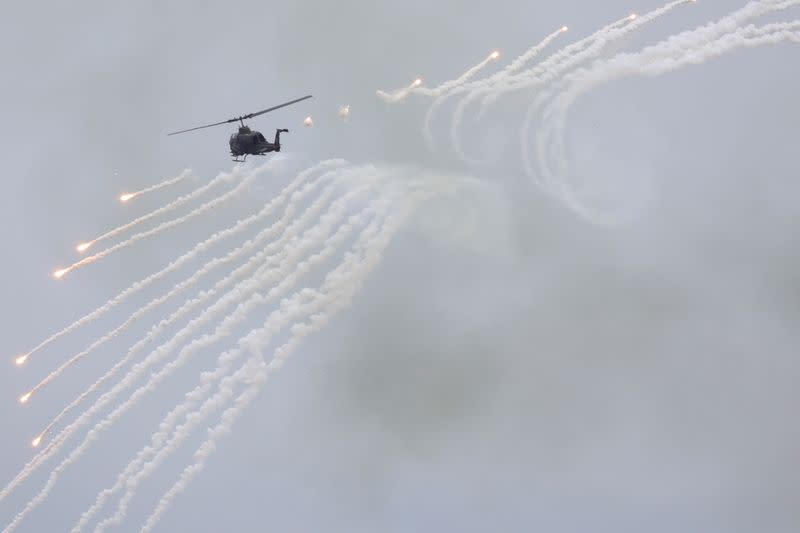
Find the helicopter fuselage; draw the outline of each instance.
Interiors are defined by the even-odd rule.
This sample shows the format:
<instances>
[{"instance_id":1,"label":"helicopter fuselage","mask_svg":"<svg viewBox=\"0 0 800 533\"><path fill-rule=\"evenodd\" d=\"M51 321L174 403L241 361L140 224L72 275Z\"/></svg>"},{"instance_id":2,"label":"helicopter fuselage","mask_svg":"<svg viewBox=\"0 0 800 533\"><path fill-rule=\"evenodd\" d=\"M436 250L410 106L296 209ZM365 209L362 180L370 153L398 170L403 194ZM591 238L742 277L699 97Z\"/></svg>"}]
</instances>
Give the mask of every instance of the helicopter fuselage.
<instances>
[{"instance_id":1,"label":"helicopter fuselage","mask_svg":"<svg viewBox=\"0 0 800 533\"><path fill-rule=\"evenodd\" d=\"M246 126L241 126L239 130L231 135L229 143L231 154L235 157L250 155L263 155L270 152L280 152L280 146L279 137L276 136L276 142L267 141L263 134Z\"/></svg>"}]
</instances>

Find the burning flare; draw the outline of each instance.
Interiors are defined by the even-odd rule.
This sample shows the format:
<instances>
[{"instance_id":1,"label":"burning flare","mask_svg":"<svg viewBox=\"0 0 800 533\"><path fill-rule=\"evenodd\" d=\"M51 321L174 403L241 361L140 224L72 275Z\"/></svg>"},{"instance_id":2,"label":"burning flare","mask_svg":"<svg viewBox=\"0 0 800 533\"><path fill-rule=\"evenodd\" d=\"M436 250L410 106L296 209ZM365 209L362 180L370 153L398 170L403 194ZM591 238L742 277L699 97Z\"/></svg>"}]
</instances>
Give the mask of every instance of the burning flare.
<instances>
[{"instance_id":1,"label":"burning flare","mask_svg":"<svg viewBox=\"0 0 800 533\"><path fill-rule=\"evenodd\" d=\"M54 278L58 279L62 278L65 274L69 272L69 269L58 269L60 270L56 270L53 274Z\"/></svg>"},{"instance_id":2,"label":"burning flare","mask_svg":"<svg viewBox=\"0 0 800 533\"><path fill-rule=\"evenodd\" d=\"M17 366L21 366L24 365L28 358L30 354L26 354L16 358L15 362Z\"/></svg>"},{"instance_id":3,"label":"burning flare","mask_svg":"<svg viewBox=\"0 0 800 533\"><path fill-rule=\"evenodd\" d=\"M134 193L124 193L119 196L119 200L123 203L127 202L135 197L137 195Z\"/></svg>"},{"instance_id":4,"label":"burning flare","mask_svg":"<svg viewBox=\"0 0 800 533\"><path fill-rule=\"evenodd\" d=\"M35 448L39 446L42 440L43 436L41 435L32 440L31 445Z\"/></svg>"},{"instance_id":5,"label":"burning flare","mask_svg":"<svg viewBox=\"0 0 800 533\"><path fill-rule=\"evenodd\" d=\"M32 393L31 394L30 392L25 394L19 398L19 402L20 404L24 404L28 402L30 398Z\"/></svg>"},{"instance_id":6,"label":"burning flare","mask_svg":"<svg viewBox=\"0 0 800 533\"><path fill-rule=\"evenodd\" d=\"M93 242L84 242L76 246L76 250L81 253L86 251L86 250L92 246Z\"/></svg>"}]
</instances>

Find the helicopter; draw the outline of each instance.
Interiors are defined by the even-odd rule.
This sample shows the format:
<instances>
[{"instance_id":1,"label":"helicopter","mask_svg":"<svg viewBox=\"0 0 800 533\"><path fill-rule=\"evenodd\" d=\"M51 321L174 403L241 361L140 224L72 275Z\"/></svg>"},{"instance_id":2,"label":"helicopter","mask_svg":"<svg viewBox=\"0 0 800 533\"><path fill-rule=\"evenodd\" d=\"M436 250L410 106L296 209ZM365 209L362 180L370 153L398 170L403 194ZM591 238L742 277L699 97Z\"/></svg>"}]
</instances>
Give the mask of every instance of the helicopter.
<instances>
[{"instance_id":1,"label":"helicopter","mask_svg":"<svg viewBox=\"0 0 800 533\"><path fill-rule=\"evenodd\" d=\"M274 141L267 141L263 134L258 131L252 130L244 124L244 120L248 119L312 98L312 94L303 97L257 112L244 115L216 123L168 133L169 136L229 123L241 122L238 131L232 134L229 141L230 150L234 162L245 162L247 155L264 155L270 152L281 152L280 133L288 133L289 129L281 128L276 130Z\"/></svg>"}]
</instances>

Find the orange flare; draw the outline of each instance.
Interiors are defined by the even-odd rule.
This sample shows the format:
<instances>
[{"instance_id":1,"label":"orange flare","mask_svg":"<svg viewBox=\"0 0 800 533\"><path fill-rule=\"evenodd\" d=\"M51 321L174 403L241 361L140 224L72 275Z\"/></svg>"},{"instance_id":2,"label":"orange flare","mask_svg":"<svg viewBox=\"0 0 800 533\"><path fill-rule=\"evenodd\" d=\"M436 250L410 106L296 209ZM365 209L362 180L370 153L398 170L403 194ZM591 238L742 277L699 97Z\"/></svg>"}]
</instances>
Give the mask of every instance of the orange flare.
<instances>
[{"instance_id":1,"label":"orange flare","mask_svg":"<svg viewBox=\"0 0 800 533\"><path fill-rule=\"evenodd\" d=\"M493 51L490 56L490 59L496 59L500 57L500 55L499 51Z\"/></svg>"},{"instance_id":2,"label":"orange flare","mask_svg":"<svg viewBox=\"0 0 800 533\"><path fill-rule=\"evenodd\" d=\"M76 246L76 250L79 252L83 252L87 250L88 248L92 246L93 242L84 242Z\"/></svg>"},{"instance_id":3,"label":"orange flare","mask_svg":"<svg viewBox=\"0 0 800 533\"><path fill-rule=\"evenodd\" d=\"M19 400L20 403L23 404L27 403L31 396L31 393L29 392L20 397Z\"/></svg>"},{"instance_id":4,"label":"orange flare","mask_svg":"<svg viewBox=\"0 0 800 533\"><path fill-rule=\"evenodd\" d=\"M31 444L34 448L38 447L42 440L42 436L41 435L32 440Z\"/></svg>"},{"instance_id":5,"label":"orange flare","mask_svg":"<svg viewBox=\"0 0 800 533\"><path fill-rule=\"evenodd\" d=\"M136 196L135 194L130 193L127 193L120 195L119 200L124 203L130 200Z\"/></svg>"},{"instance_id":6,"label":"orange flare","mask_svg":"<svg viewBox=\"0 0 800 533\"><path fill-rule=\"evenodd\" d=\"M566 25L561 28L561 32L564 32L568 31L568 25L567 27Z\"/></svg>"},{"instance_id":7,"label":"orange flare","mask_svg":"<svg viewBox=\"0 0 800 533\"><path fill-rule=\"evenodd\" d=\"M412 84L412 86L417 87L421 85L422 84L422 80L419 78L417 78Z\"/></svg>"},{"instance_id":8,"label":"orange flare","mask_svg":"<svg viewBox=\"0 0 800 533\"><path fill-rule=\"evenodd\" d=\"M59 269L61 270L56 270L53 274L53 276L57 279L59 279L63 277L68 271L67 269Z\"/></svg>"},{"instance_id":9,"label":"orange flare","mask_svg":"<svg viewBox=\"0 0 800 533\"><path fill-rule=\"evenodd\" d=\"M631 20L631 21L636 19L638 15L635 13L631 13L633 14L629 15L628 19Z\"/></svg>"},{"instance_id":10,"label":"orange flare","mask_svg":"<svg viewBox=\"0 0 800 533\"><path fill-rule=\"evenodd\" d=\"M16 358L15 362L17 366L22 366L26 361L29 355L30 354L26 354L17 358Z\"/></svg>"}]
</instances>

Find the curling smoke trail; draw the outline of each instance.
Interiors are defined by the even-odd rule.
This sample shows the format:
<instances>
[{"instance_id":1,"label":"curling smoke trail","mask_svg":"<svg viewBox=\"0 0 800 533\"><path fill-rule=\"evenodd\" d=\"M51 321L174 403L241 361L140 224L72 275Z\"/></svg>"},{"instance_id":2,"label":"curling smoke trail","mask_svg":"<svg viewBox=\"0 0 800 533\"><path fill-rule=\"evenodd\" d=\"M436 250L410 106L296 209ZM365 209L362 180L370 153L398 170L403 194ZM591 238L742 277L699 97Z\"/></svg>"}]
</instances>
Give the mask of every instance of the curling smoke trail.
<instances>
[{"instance_id":1,"label":"curling smoke trail","mask_svg":"<svg viewBox=\"0 0 800 533\"><path fill-rule=\"evenodd\" d=\"M205 463L216 448L217 440L231 431L233 424L257 395L265 380L280 369L305 336L324 327L331 315L348 306L365 278L378 263L391 238L416 205L430 193L414 194L412 199L406 201L406 205L388 217L383 225L358 252L349 255L340 266L326 276L325 285L340 283L341 287L321 303L326 306L314 313L308 322L295 324L291 329L291 337L288 342L276 350L271 361L265 365L262 359L254 372L246 372L246 382L250 384L237 398L232 406L222 414L220 423L209 431L208 438L194 454L195 462L184 469L179 479L161 499L141 531L151 531L159 521L177 495L184 491L195 476L205 467ZM269 331L256 330L242 340L247 340L255 360L261 359L263 350L270 340ZM365 230L366 235L362 234L361 243L369 233Z\"/></svg>"},{"instance_id":2,"label":"curling smoke trail","mask_svg":"<svg viewBox=\"0 0 800 533\"><path fill-rule=\"evenodd\" d=\"M578 197L580 193L570 181L564 141L567 114L572 105L579 97L597 86L625 76L638 75L659 75L692 64L698 64L738 48L797 41L796 25L798 21L770 24L762 27L742 26L745 22L772 12L800 5L800 0L788 0L781 2L753 2L713 23L680 34L648 47L637 53L624 53L573 73L562 82L560 91L551 96L553 101L542 111L541 127L536 136L537 166L549 189L574 211L592 222L609 224L620 222L620 216L590 208ZM542 95L529 109L523 128L523 159L529 175L534 176L533 165L529 153L531 123L547 95Z\"/></svg>"},{"instance_id":3,"label":"curling smoke trail","mask_svg":"<svg viewBox=\"0 0 800 533\"><path fill-rule=\"evenodd\" d=\"M208 183L198 188L186 195L180 197L166 205L123 225L109 231L93 239L78 246L78 251L83 252L93 245L104 240L111 238L149 220L174 210L182 206L205 193L218 185L235 179L239 177L241 173L241 169L237 166L232 173L221 173ZM155 186L140 192L120 196L120 200L124 202L129 200L138 195L185 179L192 172L186 168L181 174L164 182L165 184Z\"/></svg>"},{"instance_id":4,"label":"curling smoke trail","mask_svg":"<svg viewBox=\"0 0 800 533\"><path fill-rule=\"evenodd\" d=\"M217 233L199 243L191 250L172 262L165 268L135 283L107 302L100 307L47 338L25 354L16 359L17 366L24 364L30 356L44 348L61 337L70 333L76 329L101 317L106 313L119 305L132 295L176 271L202 253L226 239L242 232L252 225L266 218L285 200L285 196L281 194L258 213L239 221L233 226ZM346 161L339 159L324 161L300 173L283 192L290 192L297 188L316 172L344 165Z\"/></svg>"},{"instance_id":5,"label":"curling smoke trail","mask_svg":"<svg viewBox=\"0 0 800 533\"><path fill-rule=\"evenodd\" d=\"M468 94L468 98L473 99L478 95L487 94L491 87L500 82L509 78L526 63L531 61L547 48L557 36L569 30L565 25L557 31L552 33L519 57L500 72L486 79L467 84L454 90L450 93L436 98L429 107L424 120L423 134L430 149L434 148L432 129L432 121L438 109L445 101L447 97L462 94ZM554 64L578 52L593 42L597 40L599 36L613 28L629 21L629 16L607 26L587 37L566 47L546 60L541 67L534 67L516 76L523 77L539 70L544 70L547 64ZM465 107L469 102L463 104Z\"/></svg>"},{"instance_id":6,"label":"curling smoke trail","mask_svg":"<svg viewBox=\"0 0 800 533\"><path fill-rule=\"evenodd\" d=\"M605 27L587 38L580 41L568 52L569 47L549 58L540 65L521 74L503 79L501 83L490 89L490 97L495 99L509 92L540 87L557 80L581 64L597 58L609 44L622 38L665 15L676 8L685 4L693 4L695 0L676 0L640 16L632 14ZM480 161L467 155L459 134L463 121L465 111L470 102L482 95L487 97L486 90L482 91L473 91L468 97L461 100L454 111L450 131L451 144L454 150L463 160L474 164ZM484 112L489 101L484 100L480 114Z\"/></svg>"},{"instance_id":7,"label":"curling smoke trail","mask_svg":"<svg viewBox=\"0 0 800 533\"><path fill-rule=\"evenodd\" d=\"M124 203L143 195L171 186L178 183L187 177L189 173L189 169L186 169L183 173L173 178L168 179L159 183L141 190L131 193L124 193L119 196L119 200Z\"/></svg>"},{"instance_id":8,"label":"curling smoke trail","mask_svg":"<svg viewBox=\"0 0 800 533\"><path fill-rule=\"evenodd\" d=\"M100 493L95 503L83 516L73 531L80 531L102 507L105 501L124 486L127 491L119 502L117 514L99 524L98 530L102 530L109 525L121 522L126 513L128 504L135 494L138 486L172 453L177 450L183 441L191 434L192 430L228 399L232 392L229 384L234 378L228 375L219 386L219 391L195 411L191 412L200 401L206 397L212 384L226 375L243 350L240 343L240 348L221 355L216 370L202 374L200 385L186 395L186 399L169 414L160 425L157 433L152 436L151 445L144 448L122 473L113 487ZM299 271L307 271L316 264L328 258L345 242L355 227L362 224L375 213L384 209L373 204L341 225L335 234L327 240L322 250L297 267ZM304 289L297 292L291 299L281 302L280 308L269 315L264 327L274 334L290 321L311 313L317 308L314 301L303 303L308 295L315 296L314 291ZM187 420L176 429L169 441L164 442L177 422L184 414ZM380 203L387 207L389 203L385 200ZM148 456L153 456L152 460L145 463Z\"/></svg>"},{"instance_id":9,"label":"curling smoke trail","mask_svg":"<svg viewBox=\"0 0 800 533\"><path fill-rule=\"evenodd\" d=\"M183 365L200 349L208 346L230 335L234 326L246 318L255 307L269 302L280 296L295 283L303 273L296 269L298 262L307 251L318 243L322 230L318 225L309 236L296 242L281 265L270 270L263 278L242 283L188 324L167 343L156 349L144 362L137 364L121 382L97 401L93 407L62 432L70 434L85 423L102 406L109 402L109 397L128 387L142 371L141 367L165 357L175 347L183 345L176 358L156 373L152 374L147 382L136 390L127 401L119 406L93 428L78 447L51 472L45 485L15 518L7 531L12 530L35 508L44 501L58 480L62 472L81 457L98 437L101 432L115 423L123 414L157 386L164 379ZM211 316L217 314L229 304L240 301L239 292L250 286L264 287L268 283L278 283L265 294L258 292L242 302L220 322L212 334L205 334L192 340L192 336L198 333L200 327L209 321ZM327 226L336 222L336 217L341 218L346 207L345 198L362 191L359 187L337 200L337 208L326 222ZM63 443L57 439L52 444L54 448L49 455L55 454L56 441L59 446ZM31 472L26 472L17 477L26 478ZM371 185L371 178L365 186Z\"/></svg>"},{"instance_id":10,"label":"curling smoke trail","mask_svg":"<svg viewBox=\"0 0 800 533\"><path fill-rule=\"evenodd\" d=\"M185 290L197 284L205 275L222 264L226 264L246 256L285 226L295 210L297 202L301 201L321 182L331 177L333 173L329 172L322 175L319 180L308 185L300 191L295 192L281 219L242 245L221 258L214 258L187 279L179 283L167 293L154 299L136 311L122 324L94 342L84 350L72 357L46 377L23 397L27 401L66 370L102 345L128 329L132 324L160 305L168 301ZM312 210L305 214L291 227L292 231L285 232L278 242L272 244L254 256L244 265L216 284L212 290L202 292L199 297L188 302L171 316L169 321L159 324L159 332L184 316L195 307L209 300L223 288L262 262L267 252L281 247L312 217L317 213ZM322 194L321 201L316 202L317 212L333 191L332 185ZM46 435L49 430L73 404L69 405L40 435ZM290 191L286 188L274 201L283 202ZM122 361L128 360L136 350L132 350ZM99 380L101 384L107 380L105 376ZM149 340L153 335L148 335L145 340Z\"/></svg>"}]
</instances>

